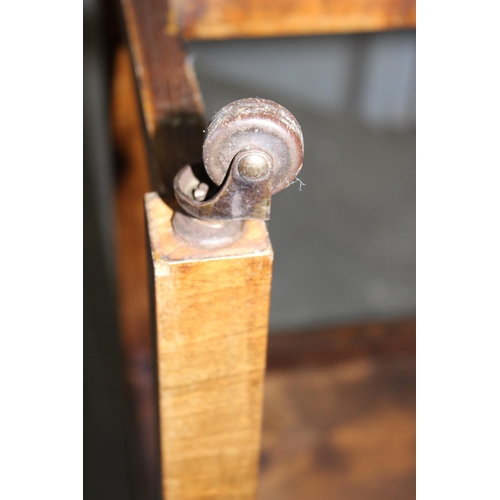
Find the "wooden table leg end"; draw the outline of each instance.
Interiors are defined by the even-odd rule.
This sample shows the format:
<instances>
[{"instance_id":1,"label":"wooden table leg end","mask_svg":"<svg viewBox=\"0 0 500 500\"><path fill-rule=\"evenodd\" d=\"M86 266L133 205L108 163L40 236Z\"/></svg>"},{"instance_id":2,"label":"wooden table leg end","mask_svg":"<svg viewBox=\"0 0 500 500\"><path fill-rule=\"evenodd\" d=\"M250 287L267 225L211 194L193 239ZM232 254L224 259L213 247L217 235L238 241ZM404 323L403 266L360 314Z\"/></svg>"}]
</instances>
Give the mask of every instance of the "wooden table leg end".
<instances>
[{"instance_id":1,"label":"wooden table leg end","mask_svg":"<svg viewBox=\"0 0 500 500\"><path fill-rule=\"evenodd\" d=\"M176 239L171 226L172 211L155 192L145 195L147 230L149 240L154 297L158 374L158 387L163 494L170 500L201 498L226 499L254 499L256 495L260 442L263 390L266 354L273 254L265 224L261 221L247 221L243 238L231 246L219 249L195 248Z\"/></svg>"}]
</instances>

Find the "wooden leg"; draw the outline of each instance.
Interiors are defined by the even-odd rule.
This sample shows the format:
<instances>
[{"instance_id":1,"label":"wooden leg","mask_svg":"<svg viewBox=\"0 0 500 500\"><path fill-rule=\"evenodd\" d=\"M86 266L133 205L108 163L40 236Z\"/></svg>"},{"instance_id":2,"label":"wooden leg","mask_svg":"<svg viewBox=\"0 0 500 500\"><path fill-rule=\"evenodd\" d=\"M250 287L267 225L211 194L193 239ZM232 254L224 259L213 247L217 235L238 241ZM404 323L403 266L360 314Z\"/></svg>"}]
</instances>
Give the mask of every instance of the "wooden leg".
<instances>
[{"instance_id":1,"label":"wooden leg","mask_svg":"<svg viewBox=\"0 0 500 500\"><path fill-rule=\"evenodd\" d=\"M222 249L206 250L190 246L176 239L171 228L172 211L156 193L148 193L145 198L147 225L152 263L157 355L163 495L169 500L198 499L254 499L256 494L261 424L263 383L265 367L273 253L264 222L248 220L243 238L231 246Z\"/></svg>"}]
</instances>

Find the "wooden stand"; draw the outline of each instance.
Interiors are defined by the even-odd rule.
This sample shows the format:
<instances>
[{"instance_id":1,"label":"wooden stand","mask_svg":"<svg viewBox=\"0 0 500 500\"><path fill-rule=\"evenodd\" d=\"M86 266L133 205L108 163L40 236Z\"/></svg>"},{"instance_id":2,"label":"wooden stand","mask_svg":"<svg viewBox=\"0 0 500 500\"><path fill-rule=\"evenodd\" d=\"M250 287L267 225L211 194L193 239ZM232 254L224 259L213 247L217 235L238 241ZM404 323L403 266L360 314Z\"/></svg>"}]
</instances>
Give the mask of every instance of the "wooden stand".
<instances>
[{"instance_id":1,"label":"wooden stand","mask_svg":"<svg viewBox=\"0 0 500 500\"><path fill-rule=\"evenodd\" d=\"M243 238L231 246L214 250L193 247L179 241L174 234L171 225L172 211L155 192L145 195L147 227L152 263L156 334L163 496L169 500L196 499L254 499L256 495L260 442L263 388L266 355L273 253L264 221L247 221Z\"/></svg>"}]
</instances>

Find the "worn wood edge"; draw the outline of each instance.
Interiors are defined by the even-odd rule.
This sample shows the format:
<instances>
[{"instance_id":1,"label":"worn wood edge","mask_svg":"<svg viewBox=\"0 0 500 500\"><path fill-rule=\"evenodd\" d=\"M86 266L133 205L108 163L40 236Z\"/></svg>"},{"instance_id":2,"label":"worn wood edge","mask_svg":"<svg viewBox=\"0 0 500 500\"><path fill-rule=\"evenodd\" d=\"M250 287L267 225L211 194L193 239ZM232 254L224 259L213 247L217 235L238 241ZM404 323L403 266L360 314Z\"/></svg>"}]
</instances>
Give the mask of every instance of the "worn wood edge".
<instances>
[{"instance_id":1,"label":"worn wood edge","mask_svg":"<svg viewBox=\"0 0 500 500\"><path fill-rule=\"evenodd\" d=\"M166 19L163 15L165 7L164 0L120 0L121 4L125 31L132 59L143 124L146 133L150 175L153 189L161 193L174 208L176 203L173 193L173 180L177 172L185 165L200 162L205 124L203 99L197 80L192 60L186 53L179 39L165 34Z\"/></svg>"},{"instance_id":2,"label":"worn wood edge","mask_svg":"<svg viewBox=\"0 0 500 500\"><path fill-rule=\"evenodd\" d=\"M154 136L157 125L154 112L153 97L151 94L151 85L148 72L145 66L144 57L141 50L139 27L137 25L136 18L134 14L132 0L121 0L122 8L132 61L138 89L142 114L148 135Z\"/></svg>"},{"instance_id":3,"label":"worn wood edge","mask_svg":"<svg viewBox=\"0 0 500 500\"><path fill-rule=\"evenodd\" d=\"M303 36L369 32L387 30L414 29L416 25L416 9L414 0L373 0L369 2L361 0L337 0L323 1L311 0L302 2L278 1L271 7L268 2L260 2L253 0L200 0L188 2L181 0L173 0L168 4L166 33L172 36L178 36L188 41L203 40L289 36Z\"/></svg>"},{"instance_id":4,"label":"worn wood edge","mask_svg":"<svg viewBox=\"0 0 500 500\"><path fill-rule=\"evenodd\" d=\"M230 246L217 249L209 249L192 246L177 238L171 224L171 220L174 212L162 199L156 192L145 193L144 199L152 256L156 268L155 272L157 276L170 274L170 266L190 262L198 262L202 260L211 260L233 258L246 258L251 256L268 255L271 260L273 259L273 251L265 222L254 220L246 222L244 233L241 239Z\"/></svg>"},{"instance_id":5,"label":"worn wood edge","mask_svg":"<svg viewBox=\"0 0 500 500\"><path fill-rule=\"evenodd\" d=\"M148 55L144 52L149 49L144 40L141 32L150 29L137 14L137 0L121 0L124 21L140 96L140 100L149 136L154 136L160 121L170 111L174 111L178 108L183 108L187 103L166 102L164 105L159 103L159 97L154 92L153 79L156 75L152 75L147 63ZM154 47L164 56L168 55L168 50L176 50L184 61L183 65L176 69L184 72L184 77L189 86L192 102L188 104L191 108L193 103L201 117L204 113L204 103L192 61L185 53L179 40L174 37L167 35L166 30L163 30L165 36L160 46ZM166 113L159 112L159 108L165 108ZM168 65L169 60L165 59L163 64ZM163 83L168 86L168 80Z\"/></svg>"},{"instance_id":6,"label":"worn wood edge","mask_svg":"<svg viewBox=\"0 0 500 500\"><path fill-rule=\"evenodd\" d=\"M300 29L292 27L284 27L278 31L275 29L274 25L264 26L259 26L258 29L251 25L241 29L231 25L224 29L206 27L208 28L199 29L196 34L179 29L172 31L179 37L188 42L203 41L250 39L292 37L303 37L351 34L374 33L386 31L411 30L415 29L416 25L412 22L388 25L384 23L368 23L364 25L360 23L344 23L336 25L334 24L319 27L312 22L309 27L304 24Z\"/></svg>"}]
</instances>

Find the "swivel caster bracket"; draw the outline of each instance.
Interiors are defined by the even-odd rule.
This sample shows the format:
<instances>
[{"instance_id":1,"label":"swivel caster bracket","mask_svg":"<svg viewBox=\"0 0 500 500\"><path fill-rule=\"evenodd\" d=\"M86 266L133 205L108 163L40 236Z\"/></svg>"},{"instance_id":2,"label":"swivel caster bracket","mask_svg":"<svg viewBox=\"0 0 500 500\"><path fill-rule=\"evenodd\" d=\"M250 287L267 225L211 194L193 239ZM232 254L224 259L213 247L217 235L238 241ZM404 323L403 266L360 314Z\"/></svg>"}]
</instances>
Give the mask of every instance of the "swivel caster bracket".
<instances>
[{"instance_id":1,"label":"swivel caster bracket","mask_svg":"<svg viewBox=\"0 0 500 500\"><path fill-rule=\"evenodd\" d=\"M173 218L173 227L177 235L193 244L218 247L229 244L239 238L243 231L243 221L257 219L270 220L271 196L286 188L295 181L298 173L302 167L304 150L302 133L298 122L288 110L273 101L256 98L249 98L236 101L223 107L214 117L207 128L203 146L203 165L186 165L174 178L174 192L181 209Z\"/></svg>"}]
</instances>

